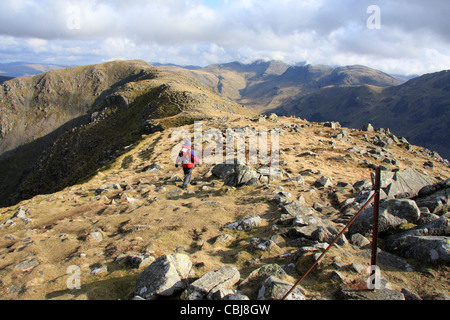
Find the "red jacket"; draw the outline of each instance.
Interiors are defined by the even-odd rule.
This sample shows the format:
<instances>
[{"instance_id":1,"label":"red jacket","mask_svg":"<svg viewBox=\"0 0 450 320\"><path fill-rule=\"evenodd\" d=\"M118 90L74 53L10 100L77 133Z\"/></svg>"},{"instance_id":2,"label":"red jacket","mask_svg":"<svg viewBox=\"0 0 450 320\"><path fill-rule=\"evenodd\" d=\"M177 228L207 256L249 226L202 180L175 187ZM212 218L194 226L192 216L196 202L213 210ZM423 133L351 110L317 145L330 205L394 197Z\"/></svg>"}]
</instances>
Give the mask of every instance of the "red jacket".
<instances>
[{"instance_id":1,"label":"red jacket","mask_svg":"<svg viewBox=\"0 0 450 320\"><path fill-rule=\"evenodd\" d=\"M188 163L183 163L182 166L184 168L192 168L196 165L194 164L200 164L200 160L197 158L195 153L191 146L187 145L183 145L182 148L183 149L187 149L190 154L190 158ZM182 159L184 158L183 151L180 151L179 155L176 162L176 165L179 165L181 162L182 164Z\"/></svg>"}]
</instances>

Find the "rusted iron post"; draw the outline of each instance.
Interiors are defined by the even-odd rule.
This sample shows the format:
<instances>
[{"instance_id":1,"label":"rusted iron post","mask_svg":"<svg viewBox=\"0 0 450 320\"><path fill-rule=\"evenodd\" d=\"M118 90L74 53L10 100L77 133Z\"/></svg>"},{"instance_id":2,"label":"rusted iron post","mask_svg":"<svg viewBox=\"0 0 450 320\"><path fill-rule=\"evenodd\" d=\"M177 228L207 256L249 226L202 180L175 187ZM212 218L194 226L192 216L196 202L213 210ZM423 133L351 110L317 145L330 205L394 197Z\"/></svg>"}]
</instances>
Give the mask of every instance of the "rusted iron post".
<instances>
[{"instance_id":1,"label":"rusted iron post","mask_svg":"<svg viewBox=\"0 0 450 320\"><path fill-rule=\"evenodd\" d=\"M350 227L363 211L370 202L374 199L375 195L375 193L373 193L366 202L354 216L351 220L342 230L336 237L333 242L329 244L329 245L325 250L317 259L310 268L292 287L281 299L281 300L285 300L290 293L299 285L314 268L318 263L326 254L329 250L338 240L346 230Z\"/></svg>"},{"instance_id":2,"label":"rusted iron post","mask_svg":"<svg viewBox=\"0 0 450 320\"><path fill-rule=\"evenodd\" d=\"M271 141L270 150L270 155L269 168L268 183L269 184L270 184L271 176L272 159L272 143Z\"/></svg>"},{"instance_id":3,"label":"rusted iron post","mask_svg":"<svg viewBox=\"0 0 450 320\"><path fill-rule=\"evenodd\" d=\"M381 180L381 171L380 167L377 167L375 176L374 189L374 199L373 222L372 246L370 275L369 277L373 283L369 289L375 290L377 286L376 282L377 278L375 274L377 267L377 253L378 233L379 211L380 196Z\"/></svg>"}]
</instances>

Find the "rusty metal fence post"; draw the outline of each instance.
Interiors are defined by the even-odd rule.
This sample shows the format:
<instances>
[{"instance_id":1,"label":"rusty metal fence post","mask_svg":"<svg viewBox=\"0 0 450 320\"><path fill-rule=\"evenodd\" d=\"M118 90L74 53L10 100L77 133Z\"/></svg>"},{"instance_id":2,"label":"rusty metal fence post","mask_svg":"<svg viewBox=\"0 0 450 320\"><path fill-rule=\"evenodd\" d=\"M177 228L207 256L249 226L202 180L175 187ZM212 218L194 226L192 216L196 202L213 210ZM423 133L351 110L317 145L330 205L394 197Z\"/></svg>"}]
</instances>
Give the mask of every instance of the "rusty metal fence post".
<instances>
[{"instance_id":1,"label":"rusty metal fence post","mask_svg":"<svg viewBox=\"0 0 450 320\"><path fill-rule=\"evenodd\" d=\"M268 181L269 186L270 184L271 179L271 175L272 159L272 143L271 141L270 150L270 157L269 166Z\"/></svg>"},{"instance_id":2,"label":"rusty metal fence post","mask_svg":"<svg viewBox=\"0 0 450 320\"><path fill-rule=\"evenodd\" d=\"M376 170L374 186L374 194L375 196L374 201L373 220L372 243L371 262L369 279L370 279L369 289L374 290L378 287L378 283L375 282L378 281L376 274L377 270L377 258L378 236L379 209L380 196L381 180L381 169L378 167Z\"/></svg>"},{"instance_id":3,"label":"rusty metal fence post","mask_svg":"<svg viewBox=\"0 0 450 320\"><path fill-rule=\"evenodd\" d=\"M378 231L379 208L381 179L380 178L381 172L380 168L376 168L376 173L374 185L374 192L365 203L354 216L351 220L328 246L322 254L318 257L310 268L306 272L292 287L280 300L285 300L290 293L299 285L314 268L318 263L338 240L344 233L354 222L368 205L374 200L374 219L372 245L371 268L371 273L369 279L371 279L373 275L376 265L376 255L377 251ZM373 291L377 286L373 286Z\"/></svg>"}]
</instances>

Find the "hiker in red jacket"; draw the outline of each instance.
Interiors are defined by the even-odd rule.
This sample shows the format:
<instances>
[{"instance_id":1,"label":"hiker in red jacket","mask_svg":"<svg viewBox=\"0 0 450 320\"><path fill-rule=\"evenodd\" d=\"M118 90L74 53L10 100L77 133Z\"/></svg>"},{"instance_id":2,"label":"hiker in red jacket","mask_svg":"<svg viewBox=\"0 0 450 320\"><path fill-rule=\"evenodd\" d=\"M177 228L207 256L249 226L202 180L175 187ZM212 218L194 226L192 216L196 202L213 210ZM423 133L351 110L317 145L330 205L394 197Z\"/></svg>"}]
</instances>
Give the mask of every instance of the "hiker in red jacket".
<instances>
[{"instance_id":1,"label":"hiker in red jacket","mask_svg":"<svg viewBox=\"0 0 450 320\"><path fill-rule=\"evenodd\" d=\"M192 173L195 167L195 164L200 164L199 160L196 156L191 144L190 139L182 146L182 150L180 152L176 161L175 167L178 167L181 163L184 173L184 180L182 185L183 189L187 189L187 186L191 183L192 177Z\"/></svg>"}]
</instances>

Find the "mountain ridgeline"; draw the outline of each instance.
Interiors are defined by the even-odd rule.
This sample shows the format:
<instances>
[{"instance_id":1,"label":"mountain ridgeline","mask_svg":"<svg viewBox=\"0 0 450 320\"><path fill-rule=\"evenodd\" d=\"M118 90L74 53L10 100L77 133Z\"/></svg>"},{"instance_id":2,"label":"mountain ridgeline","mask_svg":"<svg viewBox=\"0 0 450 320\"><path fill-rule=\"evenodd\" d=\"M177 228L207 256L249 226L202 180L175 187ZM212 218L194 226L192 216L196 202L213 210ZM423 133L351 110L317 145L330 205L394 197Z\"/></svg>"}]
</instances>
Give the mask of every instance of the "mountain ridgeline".
<instances>
[{"instance_id":1,"label":"mountain ridgeline","mask_svg":"<svg viewBox=\"0 0 450 320\"><path fill-rule=\"evenodd\" d=\"M347 127L360 128L369 122L375 127L388 128L397 135L404 136L412 143L437 152L444 158L450 159L450 147L448 143L450 136L448 124L450 123L450 72L443 71L437 73L429 74L413 79L401 85L383 88L367 85L352 87L331 87L322 89L303 97L285 100L282 105L272 111L280 115L293 115L300 116L311 121L337 121Z\"/></svg>"},{"instance_id":2,"label":"mountain ridgeline","mask_svg":"<svg viewBox=\"0 0 450 320\"><path fill-rule=\"evenodd\" d=\"M313 122L338 121L344 126L358 129L368 123L380 128L388 128L396 135L405 137L412 143L436 151L446 158L450 158L448 122L450 122L450 73L445 71L416 78L402 84L393 77L382 72L362 66L337 67L302 65L291 66L279 61L258 61L251 64L231 63L200 68L171 66L154 67L143 60L113 62L55 70L31 77L20 77L4 82L0 87L0 205L9 205L41 193L50 193L88 178L130 146L138 142L144 134L193 123L197 119L203 119L273 112L283 116L297 116Z\"/></svg>"},{"instance_id":3,"label":"mountain ridgeline","mask_svg":"<svg viewBox=\"0 0 450 320\"><path fill-rule=\"evenodd\" d=\"M11 63L0 63L0 75L11 78L20 77L27 77L37 75L45 72L67 68L68 66L57 65L47 64L31 63L25 62L15 62Z\"/></svg>"},{"instance_id":4,"label":"mountain ridgeline","mask_svg":"<svg viewBox=\"0 0 450 320\"><path fill-rule=\"evenodd\" d=\"M304 96L326 87L334 86L358 86L367 84L382 87L394 86L400 84L395 78L377 70L362 66L331 67L319 65L299 65L293 66L277 61L258 61L247 65L236 62L219 65L212 65L204 68L187 71L199 80L228 98L233 99L249 108L259 112L267 111L278 107L284 100Z\"/></svg>"},{"instance_id":5,"label":"mountain ridgeline","mask_svg":"<svg viewBox=\"0 0 450 320\"><path fill-rule=\"evenodd\" d=\"M121 61L52 71L32 77L16 78L0 86L0 205L9 205L38 194L49 193L74 184L90 176L130 145L139 141L142 135L148 134L171 127L192 123L197 119L233 113L252 114L244 108L223 98L213 91L197 82L192 78L176 72L158 69L143 61Z\"/></svg>"},{"instance_id":6,"label":"mountain ridgeline","mask_svg":"<svg viewBox=\"0 0 450 320\"><path fill-rule=\"evenodd\" d=\"M414 144L422 146L438 153L445 158L450 159L449 135L448 124L450 120L450 88L449 84L450 73L446 71L428 74L405 81L399 82L399 77L394 77L377 70L362 66L354 66L336 67L304 65L291 66L277 61L259 61L246 65L236 62L220 65L214 65L204 68L186 70L200 81L225 96L238 102L255 111L263 113L273 112L282 116L297 116L312 121L338 121L345 126L358 129L368 123L379 128L388 128L397 135L404 136Z\"/></svg>"},{"instance_id":7,"label":"mountain ridgeline","mask_svg":"<svg viewBox=\"0 0 450 320\"><path fill-rule=\"evenodd\" d=\"M6 81L8 81L14 78L11 77L1 76L0 77L0 84L1 84Z\"/></svg>"}]
</instances>

